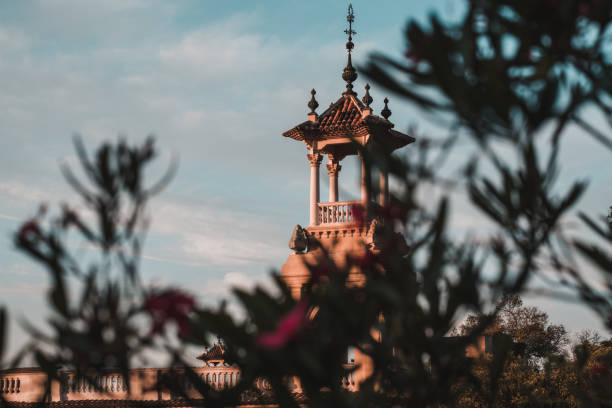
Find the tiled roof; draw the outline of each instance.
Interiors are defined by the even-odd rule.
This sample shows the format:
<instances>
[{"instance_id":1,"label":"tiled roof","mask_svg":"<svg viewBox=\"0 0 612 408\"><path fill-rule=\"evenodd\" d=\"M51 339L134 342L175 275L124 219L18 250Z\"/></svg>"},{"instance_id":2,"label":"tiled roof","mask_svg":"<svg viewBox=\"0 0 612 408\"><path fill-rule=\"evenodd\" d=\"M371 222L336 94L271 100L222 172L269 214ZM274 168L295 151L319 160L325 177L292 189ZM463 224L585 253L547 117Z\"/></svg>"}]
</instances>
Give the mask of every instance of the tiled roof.
<instances>
[{"instance_id":1,"label":"tiled roof","mask_svg":"<svg viewBox=\"0 0 612 408\"><path fill-rule=\"evenodd\" d=\"M322 130L334 129L342 127L354 127L362 120L362 112L365 107L354 95L343 95L339 100L334 103L325 111L319 116L319 128Z\"/></svg>"},{"instance_id":2,"label":"tiled roof","mask_svg":"<svg viewBox=\"0 0 612 408\"><path fill-rule=\"evenodd\" d=\"M367 107L354 95L348 94L344 94L326 110L320 115L316 121L306 121L283 133L283 136L292 138L296 140L313 139L331 139L339 137L356 137L371 133L371 127L374 126L380 129L391 129L394 125L386 119L371 113L364 116L364 111Z\"/></svg>"},{"instance_id":3,"label":"tiled roof","mask_svg":"<svg viewBox=\"0 0 612 408\"><path fill-rule=\"evenodd\" d=\"M203 361L219 360L223 360L225 352L225 349L222 343L219 341L213 345L214 346L207 350L196 358Z\"/></svg>"}]
</instances>

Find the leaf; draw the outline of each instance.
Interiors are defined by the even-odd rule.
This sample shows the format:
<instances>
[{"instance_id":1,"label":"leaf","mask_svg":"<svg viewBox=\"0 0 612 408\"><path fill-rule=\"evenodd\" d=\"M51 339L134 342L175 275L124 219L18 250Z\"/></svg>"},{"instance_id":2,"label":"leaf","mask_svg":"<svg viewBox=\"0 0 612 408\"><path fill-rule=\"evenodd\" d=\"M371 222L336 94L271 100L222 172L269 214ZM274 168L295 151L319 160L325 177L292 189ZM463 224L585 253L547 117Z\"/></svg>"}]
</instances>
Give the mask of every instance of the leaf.
<instances>
[{"instance_id":1,"label":"leaf","mask_svg":"<svg viewBox=\"0 0 612 408\"><path fill-rule=\"evenodd\" d=\"M58 273L56 273L55 280L53 286L49 290L49 299L50 303L54 306L56 311L65 317L69 317L69 312L66 289L63 277Z\"/></svg>"},{"instance_id":2,"label":"leaf","mask_svg":"<svg viewBox=\"0 0 612 408\"><path fill-rule=\"evenodd\" d=\"M594 264L598 265L601 269L609 274L612 274L612 258L607 254L610 252L602 250L599 246L593 244L589 244L582 241L577 240L572 243L582 254L591 260Z\"/></svg>"}]
</instances>

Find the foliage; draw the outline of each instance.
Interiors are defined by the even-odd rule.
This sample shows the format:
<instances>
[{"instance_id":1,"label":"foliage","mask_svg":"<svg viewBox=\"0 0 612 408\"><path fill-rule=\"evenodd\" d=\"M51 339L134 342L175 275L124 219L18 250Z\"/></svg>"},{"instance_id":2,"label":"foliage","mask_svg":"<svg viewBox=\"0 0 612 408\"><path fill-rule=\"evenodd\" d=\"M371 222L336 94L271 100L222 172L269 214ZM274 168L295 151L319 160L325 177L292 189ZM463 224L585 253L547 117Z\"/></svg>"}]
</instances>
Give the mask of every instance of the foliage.
<instances>
[{"instance_id":1,"label":"foliage","mask_svg":"<svg viewBox=\"0 0 612 408\"><path fill-rule=\"evenodd\" d=\"M551 355L561 355L569 342L566 330L562 325L554 325L550 324L546 313L534 307L523 306L523 301L518 295L505 296L496 307L492 321L484 331L487 336L497 333L503 333L509 335L515 344L522 346L521 354L528 359L538 358L543 359L547 358ZM470 315L458 330L461 335L468 335L474 327L477 327L484 316Z\"/></svg>"},{"instance_id":2,"label":"foliage","mask_svg":"<svg viewBox=\"0 0 612 408\"><path fill-rule=\"evenodd\" d=\"M189 295L172 288L153 293L144 289L138 273L138 257L147 223L145 202L168 181L168 177L151 189L144 189L144 167L154 156L152 141L135 148L123 143L102 145L92 162L78 141L77 152L93 190L83 184L65 167L64 174L95 216L93 221L66 207L47 227L38 219L30 220L14 235L17 248L43 265L52 277L49 294L51 337L30 328L36 340L25 349L52 378L59 364L90 378L110 364L125 373L143 350L160 349L172 357L171 367L180 367L209 406L236 405L245 394L261 394L253 385L258 376L268 380L272 397L282 406L296 406L293 379L297 377L309 406L455 406L462 387L483 391L477 405L538 406L580 391L587 397L600 378L594 374L583 388L543 388L541 368L512 353L512 342L503 336L494 342L493 353L480 360L465 357L465 350L492 325L507 325L507 333L528 343L528 356L541 357L561 349L564 331L547 324L546 316L522 307L510 296L504 306L487 313L504 296L524 292L531 277L549 268L557 272L555 284L574 291L612 327L612 258L597 244L577 239L567 241L561 223L586 188L586 182L576 181L562 194L556 182L564 129L571 123L581 126L609 148L611 142L583 117L587 109L598 109L609 118L612 86L608 53L611 6L598 0L538 1L471 0L460 23L446 24L433 14L428 27L412 20L406 29L407 60L399 62L377 54L364 71L375 81L449 122L450 135L442 140L416 135L419 142L403 157L392 156L379 145L363 149L366 165L388 171L399 187L385 208L364 210L363 221L378 218L380 251L366 249L340 267L324 254L311 268L311 278L300 301L293 300L285 283L274 274L278 294L257 288L252 291L233 290L247 317L235 320L224 303L215 308L200 308ZM228 346L227 358L241 368L240 382L233 389L213 390L200 380L182 358L185 344L199 344L220 335ZM474 208L495 226L493 233L478 240L460 239L448 228L453 196L424 197L423 189L434 185L465 192ZM354 394L342 388L341 379L356 368L345 362L345 351L351 347L372 359L372 374ZM458 139L465 137L477 141L475 150L450 177L441 172ZM608 291L594 291L573 260L577 251L601 269ZM75 233L101 254L101 260L84 266L69 251L68 232ZM450 340L448 334L466 312L484 314L461 336ZM584 222L603 238L612 243L612 227L582 215ZM544 372L555 382L565 377L567 366L549 359ZM600 359L576 358L574 369L599 373ZM162 376L160 385L187 397L175 375ZM346 285L353 267L363 271L364 285ZM550 145L543 150L536 142L546 136L547 124L553 124ZM177 347L166 323L177 324L180 343ZM512 161L495 146L500 140L515 156ZM513 321L527 317L533 324L511 326ZM402 251L404 238L410 247Z\"/></svg>"},{"instance_id":3,"label":"foliage","mask_svg":"<svg viewBox=\"0 0 612 408\"><path fill-rule=\"evenodd\" d=\"M564 348L568 343L565 327L561 325L550 325L547 314L534 307L525 307L518 295L504 297L496 308L496 314L484 332L486 337L495 340L495 336L502 334L512 341L512 347L502 358L502 368L494 388L491 373L495 373L495 355L487 353L479 357L472 369L475 381L459 381L455 387L457 394L456 400L459 406L464 407L504 406L509 404L513 406L576 406L570 390L576 387L576 376L571 364L564 357ZM469 334L484 316L471 315L459 328L459 334Z\"/></svg>"}]
</instances>

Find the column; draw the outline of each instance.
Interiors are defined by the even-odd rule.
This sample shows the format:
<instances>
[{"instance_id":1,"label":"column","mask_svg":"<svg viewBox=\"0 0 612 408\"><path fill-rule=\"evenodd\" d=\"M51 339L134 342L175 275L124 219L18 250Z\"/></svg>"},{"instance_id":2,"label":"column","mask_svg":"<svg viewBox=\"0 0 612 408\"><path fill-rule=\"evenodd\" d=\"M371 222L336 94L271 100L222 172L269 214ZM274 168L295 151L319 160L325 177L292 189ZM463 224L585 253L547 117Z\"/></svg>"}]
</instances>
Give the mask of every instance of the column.
<instances>
[{"instance_id":1,"label":"column","mask_svg":"<svg viewBox=\"0 0 612 408\"><path fill-rule=\"evenodd\" d=\"M365 160L362 153L359 153L359 157L361 162L361 200L363 201L363 205L367 208L367 205L369 201L369 193L368 189L369 181L368 169L366 167Z\"/></svg>"},{"instance_id":2,"label":"column","mask_svg":"<svg viewBox=\"0 0 612 408\"><path fill-rule=\"evenodd\" d=\"M310 163L311 172L310 173L310 226L318 225L317 206L319 199L319 167L322 160L322 155L318 153L307 154L307 157Z\"/></svg>"},{"instance_id":3,"label":"column","mask_svg":"<svg viewBox=\"0 0 612 408\"><path fill-rule=\"evenodd\" d=\"M379 202L381 206L383 206L387 205L388 201L388 173L382 170L379 170Z\"/></svg>"},{"instance_id":4,"label":"column","mask_svg":"<svg viewBox=\"0 0 612 408\"><path fill-rule=\"evenodd\" d=\"M329 162L326 167L328 171L329 177L329 202L338 202L338 174L341 169L341 166L337 160L330 158Z\"/></svg>"}]
</instances>

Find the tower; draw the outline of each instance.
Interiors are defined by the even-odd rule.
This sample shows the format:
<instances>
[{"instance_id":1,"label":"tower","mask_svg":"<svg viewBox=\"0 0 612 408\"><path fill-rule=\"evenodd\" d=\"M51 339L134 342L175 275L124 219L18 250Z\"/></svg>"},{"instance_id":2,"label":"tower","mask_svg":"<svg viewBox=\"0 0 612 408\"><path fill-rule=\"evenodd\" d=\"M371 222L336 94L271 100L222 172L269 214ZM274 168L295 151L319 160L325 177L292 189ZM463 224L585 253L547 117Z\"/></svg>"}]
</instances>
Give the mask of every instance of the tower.
<instances>
[{"instance_id":1,"label":"tower","mask_svg":"<svg viewBox=\"0 0 612 408\"><path fill-rule=\"evenodd\" d=\"M389 119L391 112L386 97L380 116L374 114L371 106L373 99L369 92L370 87L366 84L364 96L360 100L352 86L358 75L352 64L351 55L354 45L351 38L356 32L351 28L354 21L353 7L349 5L347 20L347 63L342 73L342 78L346 83L346 88L337 101L319 115L315 112L319 105L315 98L316 90L312 89L307 120L283 133L284 137L303 142L308 150L306 157L310 166L309 225L305 228L296 226L289 244L294 253L290 255L281 269L281 276L290 288L293 298L299 299L304 286L310 279L310 265L315 265L328 257L340 268L344 267L348 257L361 258L367 249L375 253L381 250L377 245L376 223L381 222L370 216L376 207L385 207L389 200L389 180L385 169L378 169L378 197L372 197L369 189L371 173L364 153L373 146L388 153L414 142L414 138L393 129L394 125ZM354 201L339 201L338 186L342 159L358 154L361 162L361 198ZM372 364L368 357L355 350L354 362L359 366L354 374L357 385L371 375ZM321 202L319 172L325 155L327 159L326 169L329 177L329 202ZM357 267L351 266L347 281L347 285L358 285L364 281L364 276Z\"/></svg>"},{"instance_id":2,"label":"tower","mask_svg":"<svg viewBox=\"0 0 612 408\"><path fill-rule=\"evenodd\" d=\"M394 125L389 119L391 112L386 97L380 116L374 114L371 106L373 99L369 93L370 85L365 85L365 93L361 101L353 89L353 84L358 75L352 64L351 55L354 45L351 38L356 32L351 28L354 21L353 7L349 5L347 20L349 28L344 32L349 36L346 44L347 64L342 73L342 78L346 83L346 88L338 100L331 104L329 108L319 115L315 112L319 105L315 98L316 90L312 89L307 122L303 122L283 133L283 136L304 143L308 151L306 156L310 166L309 225L303 229L297 225L290 242L290 248L294 250L281 269L282 277L291 289L293 297L299 298L302 286L308 281L310 274L307 264L316 264L324 251L339 266L343 266L347 255L357 255L366 248L376 251L375 232L367 215L369 208L387 205L389 197L388 184L388 174L382 169L378 171L378 197L371 197L368 187L370 173L363 156L363 150L375 145L390 152L414 142L414 138L393 129ZM342 160L348 156L359 155L361 162L361 199L353 201L339 201L338 186ZM326 167L329 178L329 202L320 202L320 168L324 155L328 157ZM358 283L360 279L359 270L349 276L349 283ZM362 220L362 209L365 213Z\"/></svg>"}]
</instances>

